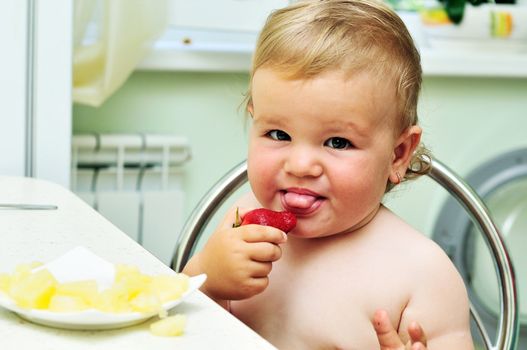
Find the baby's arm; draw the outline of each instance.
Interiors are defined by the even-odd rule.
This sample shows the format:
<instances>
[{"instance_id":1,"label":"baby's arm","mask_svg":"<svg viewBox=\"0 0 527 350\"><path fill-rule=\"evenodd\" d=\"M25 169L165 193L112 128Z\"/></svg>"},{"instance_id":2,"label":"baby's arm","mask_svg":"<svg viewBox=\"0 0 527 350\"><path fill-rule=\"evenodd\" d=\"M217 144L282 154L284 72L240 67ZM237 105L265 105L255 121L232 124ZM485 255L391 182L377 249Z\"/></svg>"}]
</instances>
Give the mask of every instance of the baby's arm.
<instances>
[{"instance_id":1,"label":"baby's arm","mask_svg":"<svg viewBox=\"0 0 527 350\"><path fill-rule=\"evenodd\" d=\"M235 210L233 207L218 228L211 236L202 250L191 258L182 271L188 275L207 274L207 279L201 289L206 294L221 305L227 307L228 300L236 300L248 298L261 292L268 286L268 276L272 267L272 263L281 257L281 249L279 245L287 240L285 233L273 227L254 225L241 226L236 228L231 227L235 220ZM248 211L240 208L240 214L243 218L244 213Z\"/></svg>"},{"instance_id":2,"label":"baby's arm","mask_svg":"<svg viewBox=\"0 0 527 350\"><path fill-rule=\"evenodd\" d=\"M463 281L450 261L443 251L438 248L429 252L427 257L415 263L421 265L421 271L425 272L416 278L416 282L413 288L412 296L402 315L399 325L399 334L405 344L410 339L409 330L415 327L416 321L425 335L427 349L432 350L454 349L465 350L470 350L474 349L470 331L470 317L468 297Z\"/></svg>"}]
</instances>

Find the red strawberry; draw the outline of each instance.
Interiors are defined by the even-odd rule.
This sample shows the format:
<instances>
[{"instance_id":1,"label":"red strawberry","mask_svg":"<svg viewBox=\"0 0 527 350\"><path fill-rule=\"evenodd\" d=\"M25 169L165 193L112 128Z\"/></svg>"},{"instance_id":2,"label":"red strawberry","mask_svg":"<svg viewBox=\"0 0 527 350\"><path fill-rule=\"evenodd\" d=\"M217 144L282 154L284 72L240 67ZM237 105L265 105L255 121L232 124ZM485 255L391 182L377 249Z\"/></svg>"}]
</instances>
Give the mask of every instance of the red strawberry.
<instances>
[{"instance_id":1,"label":"red strawberry","mask_svg":"<svg viewBox=\"0 0 527 350\"><path fill-rule=\"evenodd\" d=\"M256 224L266 226L271 226L279 229L287 233L294 229L296 225L297 220L294 214L290 212L286 211L278 212L263 208L260 208L247 212L244 217L243 220L239 226L251 224Z\"/></svg>"}]
</instances>

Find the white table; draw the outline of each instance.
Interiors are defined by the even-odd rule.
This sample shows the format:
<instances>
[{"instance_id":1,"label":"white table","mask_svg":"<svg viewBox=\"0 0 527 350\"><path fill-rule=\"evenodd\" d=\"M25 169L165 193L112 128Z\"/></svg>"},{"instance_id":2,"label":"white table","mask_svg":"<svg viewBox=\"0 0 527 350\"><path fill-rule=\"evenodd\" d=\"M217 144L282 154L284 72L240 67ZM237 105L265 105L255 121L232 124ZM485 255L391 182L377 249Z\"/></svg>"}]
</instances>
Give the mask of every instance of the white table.
<instances>
[{"instance_id":1,"label":"white table","mask_svg":"<svg viewBox=\"0 0 527 350\"><path fill-rule=\"evenodd\" d=\"M68 190L51 183L30 178L0 177L0 203L54 204L58 206L58 210L0 210L0 272L12 272L16 264L34 261L48 262L80 244L110 262L137 265L145 274L167 273L170 269ZM176 312L187 314L187 324L185 334L179 337L158 337L150 333L149 325L155 318L139 325L117 330L99 331L77 331L58 329L33 324L20 318L16 314L0 308L0 350L20 350L24 349L53 350L142 349L169 350L182 349L275 349L270 344L199 291L195 292L184 302L176 307Z\"/></svg>"}]
</instances>

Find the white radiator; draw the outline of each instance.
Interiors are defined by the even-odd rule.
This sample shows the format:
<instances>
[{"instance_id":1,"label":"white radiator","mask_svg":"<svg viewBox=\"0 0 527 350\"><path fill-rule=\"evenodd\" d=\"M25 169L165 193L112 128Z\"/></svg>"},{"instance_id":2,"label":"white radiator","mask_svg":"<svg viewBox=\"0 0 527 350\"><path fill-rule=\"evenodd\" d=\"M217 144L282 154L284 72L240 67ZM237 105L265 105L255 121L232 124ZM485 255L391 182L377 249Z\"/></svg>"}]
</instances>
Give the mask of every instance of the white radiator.
<instances>
[{"instance_id":1,"label":"white radiator","mask_svg":"<svg viewBox=\"0 0 527 350\"><path fill-rule=\"evenodd\" d=\"M184 192L182 188L182 166L190 157L190 151L187 140L183 137L167 135L101 134L84 134L72 136L72 190L80 197L123 231L168 265L172 257L183 221Z\"/></svg>"}]
</instances>

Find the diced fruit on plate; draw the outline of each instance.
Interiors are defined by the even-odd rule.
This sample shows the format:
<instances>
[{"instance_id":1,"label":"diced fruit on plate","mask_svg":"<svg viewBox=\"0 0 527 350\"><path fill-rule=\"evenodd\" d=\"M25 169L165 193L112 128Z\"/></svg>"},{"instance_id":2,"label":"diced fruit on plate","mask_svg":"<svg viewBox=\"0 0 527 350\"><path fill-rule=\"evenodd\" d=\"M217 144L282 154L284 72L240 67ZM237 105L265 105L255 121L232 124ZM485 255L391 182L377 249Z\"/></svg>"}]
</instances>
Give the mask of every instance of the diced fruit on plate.
<instances>
[{"instance_id":1,"label":"diced fruit on plate","mask_svg":"<svg viewBox=\"0 0 527 350\"><path fill-rule=\"evenodd\" d=\"M186 297L201 286L206 278L205 274L192 277L176 273L157 275L149 275L142 272L137 266L127 265L116 265L109 263L82 247L78 247L46 265L38 264L19 264L12 273L0 273L0 306L10 310L22 317L34 322L61 328L76 329L109 329L122 327L138 323L156 315L163 317Z\"/></svg>"},{"instance_id":2,"label":"diced fruit on plate","mask_svg":"<svg viewBox=\"0 0 527 350\"><path fill-rule=\"evenodd\" d=\"M183 274L149 276L140 272L137 267L129 265L116 265L115 282L108 288L100 290L96 280L85 280L59 283L47 269L40 269L36 271L28 270L26 265L22 265L17 268L12 276L5 274L0 279L2 288L16 303L19 307L31 309L45 309L57 312L70 312L79 311L91 308L110 313L137 312L159 312L165 303L179 299L189 288L189 277Z\"/></svg>"},{"instance_id":3,"label":"diced fruit on plate","mask_svg":"<svg viewBox=\"0 0 527 350\"><path fill-rule=\"evenodd\" d=\"M150 329L153 334L159 336L178 336L183 334L185 328L186 322L186 316L181 314L177 314L173 316L169 316L158 321L154 322L150 325Z\"/></svg>"}]
</instances>

